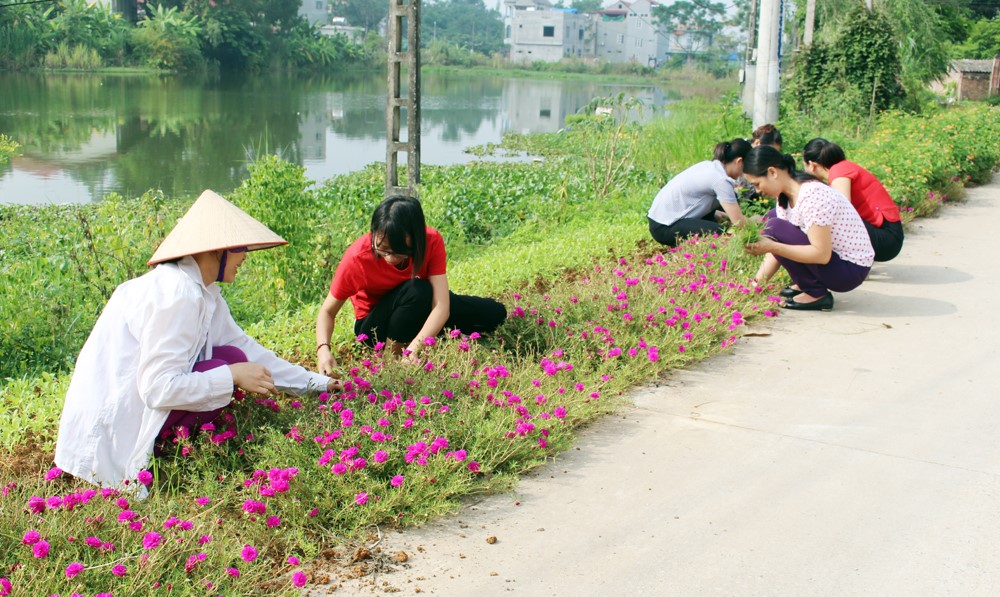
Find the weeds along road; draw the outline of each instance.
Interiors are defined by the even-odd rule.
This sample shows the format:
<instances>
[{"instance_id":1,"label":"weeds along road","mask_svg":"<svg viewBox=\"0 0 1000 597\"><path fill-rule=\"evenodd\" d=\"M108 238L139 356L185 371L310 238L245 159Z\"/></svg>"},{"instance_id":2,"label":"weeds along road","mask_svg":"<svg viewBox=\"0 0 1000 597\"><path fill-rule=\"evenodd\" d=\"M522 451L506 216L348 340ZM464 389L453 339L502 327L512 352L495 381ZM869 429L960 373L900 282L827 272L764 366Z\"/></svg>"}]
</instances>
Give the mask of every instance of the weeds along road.
<instances>
[{"instance_id":1,"label":"weeds along road","mask_svg":"<svg viewBox=\"0 0 1000 597\"><path fill-rule=\"evenodd\" d=\"M910 226L902 255L888 264L876 264L868 281L856 291L839 295L831 313L785 313L769 323L770 335L743 339L732 354L714 358L633 393L633 405L582 432L574 449L522 480L515 492L472 501L458 514L421 529L387 533L380 546L384 553L406 552L409 561L391 571L357 580L335 580L339 594L530 595L548 596L669 595L1000 595L1000 414L1000 279L992 224L1000 203L1000 178L992 184L969 190L968 198Z\"/></svg>"}]
</instances>

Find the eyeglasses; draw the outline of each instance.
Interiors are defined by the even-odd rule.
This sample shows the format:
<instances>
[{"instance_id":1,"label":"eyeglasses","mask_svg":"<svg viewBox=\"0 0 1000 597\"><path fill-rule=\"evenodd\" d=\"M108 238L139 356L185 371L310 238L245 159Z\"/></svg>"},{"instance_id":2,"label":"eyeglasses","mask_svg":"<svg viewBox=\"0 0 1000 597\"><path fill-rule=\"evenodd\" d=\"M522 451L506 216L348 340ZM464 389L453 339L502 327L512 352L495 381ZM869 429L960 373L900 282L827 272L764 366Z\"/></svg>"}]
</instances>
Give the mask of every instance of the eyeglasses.
<instances>
[{"instance_id":1,"label":"eyeglasses","mask_svg":"<svg viewBox=\"0 0 1000 597\"><path fill-rule=\"evenodd\" d=\"M387 251L380 249L376 246L374 236L372 237L371 246L372 250L378 257L385 258L404 258L412 256L412 251L401 252L393 251Z\"/></svg>"}]
</instances>

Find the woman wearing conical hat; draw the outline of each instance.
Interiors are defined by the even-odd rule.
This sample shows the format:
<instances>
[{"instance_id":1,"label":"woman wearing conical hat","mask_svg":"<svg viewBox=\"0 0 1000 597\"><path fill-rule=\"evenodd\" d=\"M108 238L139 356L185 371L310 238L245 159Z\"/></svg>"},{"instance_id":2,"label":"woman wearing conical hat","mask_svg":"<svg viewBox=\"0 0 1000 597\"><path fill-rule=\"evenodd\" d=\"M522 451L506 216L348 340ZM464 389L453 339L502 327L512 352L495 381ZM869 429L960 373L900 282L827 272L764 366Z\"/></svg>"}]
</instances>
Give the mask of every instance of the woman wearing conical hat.
<instances>
[{"instance_id":1,"label":"woman wearing conical hat","mask_svg":"<svg viewBox=\"0 0 1000 597\"><path fill-rule=\"evenodd\" d=\"M254 393L288 392L298 395L340 388L339 381L286 362L250 338L234 321L216 282L232 282L248 252L288 244L280 236L212 191L204 191L147 262L155 268L143 276L123 283L115 290L80 353L65 400L55 454L56 465L68 473L95 484L118 486L133 479L146 465L152 451L182 427L193 433L216 417L232 400L235 387Z\"/></svg>"}]
</instances>

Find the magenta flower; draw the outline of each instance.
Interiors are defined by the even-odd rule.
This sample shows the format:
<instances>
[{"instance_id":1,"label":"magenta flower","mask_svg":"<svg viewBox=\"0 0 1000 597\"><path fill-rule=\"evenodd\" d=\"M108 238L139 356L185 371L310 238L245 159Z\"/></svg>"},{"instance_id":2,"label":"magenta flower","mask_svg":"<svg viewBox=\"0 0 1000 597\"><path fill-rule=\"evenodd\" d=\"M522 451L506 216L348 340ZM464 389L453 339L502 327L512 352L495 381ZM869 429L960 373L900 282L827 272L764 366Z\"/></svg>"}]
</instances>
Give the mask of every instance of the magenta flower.
<instances>
[{"instance_id":1,"label":"magenta flower","mask_svg":"<svg viewBox=\"0 0 1000 597\"><path fill-rule=\"evenodd\" d=\"M227 568L226 567L226 571L231 577L235 578L237 578L240 576L240 572L237 568L231 567Z\"/></svg>"},{"instance_id":2,"label":"magenta flower","mask_svg":"<svg viewBox=\"0 0 1000 597\"><path fill-rule=\"evenodd\" d=\"M288 556L287 561L288 564L292 566L296 566L300 563L299 559L295 556Z\"/></svg>"},{"instance_id":3,"label":"magenta flower","mask_svg":"<svg viewBox=\"0 0 1000 597\"><path fill-rule=\"evenodd\" d=\"M293 574L292 579L293 585L297 587L302 587L306 584L307 580L307 576L303 571L298 571Z\"/></svg>"},{"instance_id":4,"label":"magenta flower","mask_svg":"<svg viewBox=\"0 0 1000 597\"><path fill-rule=\"evenodd\" d=\"M24 535L22 539L22 544L27 545L33 545L37 543L41 538L40 534L35 530L28 530Z\"/></svg>"},{"instance_id":5,"label":"magenta flower","mask_svg":"<svg viewBox=\"0 0 1000 597\"><path fill-rule=\"evenodd\" d=\"M141 470L137 475L137 480L143 485L148 487L153 481L153 476L151 472L147 470Z\"/></svg>"},{"instance_id":6,"label":"magenta flower","mask_svg":"<svg viewBox=\"0 0 1000 597\"><path fill-rule=\"evenodd\" d=\"M27 502L27 506L29 510L33 513L40 513L45 511L46 507L46 503L44 498L37 496L31 496Z\"/></svg>"},{"instance_id":7,"label":"magenta flower","mask_svg":"<svg viewBox=\"0 0 1000 597\"><path fill-rule=\"evenodd\" d=\"M159 533L155 532L149 532L144 536L143 541L143 548L147 550L151 550L156 548L161 545L162 537Z\"/></svg>"},{"instance_id":8,"label":"magenta flower","mask_svg":"<svg viewBox=\"0 0 1000 597\"><path fill-rule=\"evenodd\" d=\"M200 545L204 545L212 541L212 537L208 535L203 535L199 537L198 544Z\"/></svg>"},{"instance_id":9,"label":"magenta flower","mask_svg":"<svg viewBox=\"0 0 1000 597\"><path fill-rule=\"evenodd\" d=\"M280 525L281 519L277 516L270 516L266 521L266 526L270 528L276 527Z\"/></svg>"},{"instance_id":10,"label":"magenta flower","mask_svg":"<svg viewBox=\"0 0 1000 597\"><path fill-rule=\"evenodd\" d=\"M118 564L113 567L111 571L113 575L120 577L124 577L127 573L127 567L122 564Z\"/></svg>"},{"instance_id":11,"label":"magenta flower","mask_svg":"<svg viewBox=\"0 0 1000 597\"><path fill-rule=\"evenodd\" d=\"M4 577L0 577L0 597L4 597L10 595L12 591L12 584L8 579Z\"/></svg>"},{"instance_id":12,"label":"magenta flower","mask_svg":"<svg viewBox=\"0 0 1000 597\"><path fill-rule=\"evenodd\" d=\"M470 472L476 473L480 471L480 464L476 461L473 460L468 463L467 467Z\"/></svg>"},{"instance_id":13,"label":"magenta flower","mask_svg":"<svg viewBox=\"0 0 1000 597\"><path fill-rule=\"evenodd\" d=\"M85 569L83 564L79 562L73 562L66 567L65 572L66 577L72 579Z\"/></svg>"},{"instance_id":14,"label":"magenta flower","mask_svg":"<svg viewBox=\"0 0 1000 597\"><path fill-rule=\"evenodd\" d=\"M124 510L118 514L118 522L129 522L135 519L137 515L134 511L130 510Z\"/></svg>"},{"instance_id":15,"label":"magenta flower","mask_svg":"<svg viewBox=\"0 0 1000 597\"><path fill-rule=\"evenodd\" d=\"M42 559L48 556L50 549L50 544L44 540L40 540L34 544L32 548L33 554L36 559Z\"/></svg>"},{"instance_id":16,"label":"magenta flower","mask_svg":"<svg viewBox=\"0 0 1000 597\"><path fill-rule=\"evenodd\" d=\"M355 497L355 503L358 505L363 505L367 503L369 498L368 494L365 492L359 492Z\"/></svg>"},{"instance_id":17,"label":"magenta flower","mask_svg":"<svg viewBox=\"0 0 1000 597\"><path fill-rule=\"evenodd\" d=\"M196 503L200 506L204 506L209 504L211 503L211 499L207 497L200 497L196 499Z\"/></svg>"},{"instance_id":18,"label":"magenta flower","mask_svg":"<svg viewBox=\"0 0 1000 597\"><path fill-rule=\"evenodd\" d=\"M248 544L243 546L240 555L243 560L249 563L254 561L258 558L258 553L257 549L252 546Z\"/></svg>"},{"instance_id":19,"label":"magenta flower","mask_svg":"<svg viewBox=\"0 0 1000 597\"><path fill-rule=\"evenodd\" d=\"M50 482L60 477L63 473L62 469L58 467L53 467L46 472L45 477L45 481Z\"/></svg>"}]
</instances>

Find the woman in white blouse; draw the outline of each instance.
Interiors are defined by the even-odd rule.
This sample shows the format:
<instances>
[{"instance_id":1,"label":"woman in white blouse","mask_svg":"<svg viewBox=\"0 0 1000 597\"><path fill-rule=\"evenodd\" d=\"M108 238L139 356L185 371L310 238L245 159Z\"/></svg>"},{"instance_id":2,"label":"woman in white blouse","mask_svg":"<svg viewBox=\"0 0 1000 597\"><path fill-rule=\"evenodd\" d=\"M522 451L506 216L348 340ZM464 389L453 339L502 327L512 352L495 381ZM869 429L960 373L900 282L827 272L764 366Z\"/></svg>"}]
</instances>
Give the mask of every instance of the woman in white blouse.
<instances>
[{"instance_id":1,"label":"woman in white blouse","mask_svg":"<svg viewBox=\"0 0 1000 597\"><path fill-rule=\"evenodd\" d=\"M180 426L194 434L229 404L237 387L252 393L290 392L297 394L340 388L339 381L288 363L250 338L234 321L216 282L232 282L247 252L287 244L280 236L212 191L205 191L161 244L147 264L157 266L144 276L122 283L113 294L80 352L64 403L55 455L56 466L79 478L100 485L121 486L145 467L156 443L167 441Z\"/></svg>"},{"instance_id":2,"label":"woman in white blouse","mask_svg":"<svg viewBox=\"0 0 1000 597\"><path fill-rule=\"evenodd\" d=\"M863 221L846 197L809 174L795 170L795 159L768 146L760 146L750 151L744 160L743 175L761 194L777 199L776 216L768 219L759 241L746 246L747 253L766 256L755 277L755 283L763 284L783 266L794 282L794 291L785 294L784 308L802 310L831 310L834 302L831 291L844 292L854 289L866 279L874 260L874 252Z\"/></svg>"}]
</instances>

